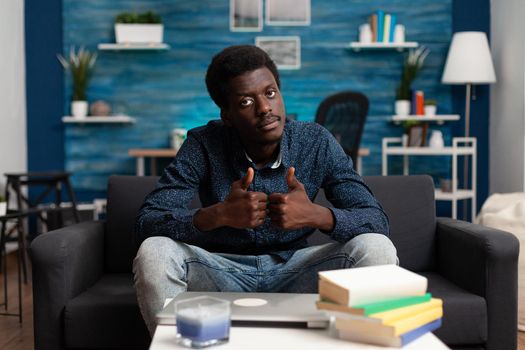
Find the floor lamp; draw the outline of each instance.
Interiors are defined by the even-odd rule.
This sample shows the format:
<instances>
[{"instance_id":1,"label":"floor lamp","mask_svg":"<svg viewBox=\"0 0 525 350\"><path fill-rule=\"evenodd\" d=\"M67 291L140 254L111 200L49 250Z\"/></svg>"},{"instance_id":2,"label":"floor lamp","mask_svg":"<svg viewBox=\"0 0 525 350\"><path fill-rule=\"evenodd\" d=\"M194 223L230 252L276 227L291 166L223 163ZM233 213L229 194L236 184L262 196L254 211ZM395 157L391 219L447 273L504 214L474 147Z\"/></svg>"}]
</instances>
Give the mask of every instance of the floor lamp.
<instances>
[{"instance_id":1,"label":"floor lamp","mask_svg":"<svg viewBox=\"0 0 525 350\"><path fill-rule=\"evenodd\" d=\"M453 36L449 50L442 78L442 83L447 84L457 84L466 85L465 112L465 137L470 137L470 112L471 90L473 84L485 84L494 83L496 79L487 37L484 32L457 32ZM464 158L464 171L463 188L468 189L468 161L466 155ZM463 218L466 218L466 201L464 201L463 210ZM473 207L477 203L472 203Z\"/></svg>"}]
</instances>

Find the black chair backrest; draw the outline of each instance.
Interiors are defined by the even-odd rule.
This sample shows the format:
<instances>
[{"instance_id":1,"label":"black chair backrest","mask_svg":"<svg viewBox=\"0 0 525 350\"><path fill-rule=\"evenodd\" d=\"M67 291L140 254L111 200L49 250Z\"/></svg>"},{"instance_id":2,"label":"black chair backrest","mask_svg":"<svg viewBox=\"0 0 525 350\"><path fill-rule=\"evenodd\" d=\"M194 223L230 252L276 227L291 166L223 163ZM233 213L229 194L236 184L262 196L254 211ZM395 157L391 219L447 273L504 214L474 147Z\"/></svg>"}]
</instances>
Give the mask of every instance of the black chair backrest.
<instances>
[{"instance_id":1,"label":"black chair backrest","mask_svg":"<svg viewBox=\"0 0 525 350\"><path fill-rule=\"evenodd\" d=\"M355 167L362 134L369 106L368 98L363 93L348 91L343 91L327 97L321 102L316 113L315 121L331 132L341 145L345 151L352 159Z\"/></svg>"}]
</instances>

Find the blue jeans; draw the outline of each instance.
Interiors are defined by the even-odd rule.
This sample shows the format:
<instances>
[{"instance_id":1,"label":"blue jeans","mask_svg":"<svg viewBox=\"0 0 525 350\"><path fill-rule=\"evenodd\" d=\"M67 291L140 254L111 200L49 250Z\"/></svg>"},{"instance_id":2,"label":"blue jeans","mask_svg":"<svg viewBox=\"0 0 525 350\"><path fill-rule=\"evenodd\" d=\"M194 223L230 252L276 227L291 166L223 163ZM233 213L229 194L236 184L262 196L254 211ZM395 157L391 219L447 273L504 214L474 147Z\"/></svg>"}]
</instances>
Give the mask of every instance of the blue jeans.
<instances>
[{"instance_id":1,"label":"blue jeans","mask_svg":"<svg viewBox=\"0 0 525 350\"><path fill-rule=\"evenodd\" d=\"M211 253L201 248L172 240L166 237L151 237L143 242L134 260L133 268L136 292L140 309L149 331L152 335L156 326L155 316L162 308L166 298L173 297L185 291L273 292L294 293L318 293L318 276L316 272L335 269L397 263L396 250L389 238L383 235L371 233L358 235L347 243L332 243L300 249L287 261L272 255L240 255L217 253Z\"/></svg>"}]
</instances>

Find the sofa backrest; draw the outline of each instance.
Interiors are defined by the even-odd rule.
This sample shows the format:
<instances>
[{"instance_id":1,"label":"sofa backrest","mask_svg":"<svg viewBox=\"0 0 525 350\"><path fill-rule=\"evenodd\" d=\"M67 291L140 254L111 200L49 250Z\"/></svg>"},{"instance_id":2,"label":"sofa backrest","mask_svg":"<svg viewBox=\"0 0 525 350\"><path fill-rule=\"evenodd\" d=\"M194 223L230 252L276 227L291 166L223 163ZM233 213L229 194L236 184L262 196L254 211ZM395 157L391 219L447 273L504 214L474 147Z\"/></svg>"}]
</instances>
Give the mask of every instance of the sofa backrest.
<instances>
[{"instance_id":1,"label":"sofa backrest","mask_svg":"<svg viewBox=\"0 0 525 350\"><path fill-rule=\"evenodd\" d=\"M430 176L371 176L364 179L383 207L389 218L390 224L391 238L397 248L400 265L414 271L423 271L433 269L435 261L435 232L436 226L434 192L433 182ZM131 271L132 262L138 248L133 238L133 232L136 217L146 195L153 190L159 177L117 176L111 176L108 186L107 227L105 242L106 271L111 272L127 272ZM308 240L314 244L323 242L327 240L327 236L317 232ZM317 197L315 202L329 206L322 190Z\"/></svg>"},{"instance_id":2,"label":"sofa backrest","mask_svg":"<svg viewBox=\"0 0 525 350\"><path fill-rule=\"evenodd\" d=\"M365 177L365 181L376 197L389 217L390 229L390 236L397 249L400 265L412 271L427 271L435 269L436 259L436 246L435 242L436 224L436 215L433 179L427 175L413 175L409 176L373 176Z\"/></svg>"},{"instance_id":3,"label":"sofa backrest","mask_svg":"<svg viewBox=\"0 0 525 350\"><path fill-rule=\"evenodd\" d=\"M152 176L120 176L114 175L109 178L107 196L107 207L105 243L105 263L106 271L111 272L130 272L132 269L132 262L136 254L138 247L134 239L134 228L137 215L143 203L145 198L154 188L158 180L158 177Z\"/></svg>"}]
</instances>

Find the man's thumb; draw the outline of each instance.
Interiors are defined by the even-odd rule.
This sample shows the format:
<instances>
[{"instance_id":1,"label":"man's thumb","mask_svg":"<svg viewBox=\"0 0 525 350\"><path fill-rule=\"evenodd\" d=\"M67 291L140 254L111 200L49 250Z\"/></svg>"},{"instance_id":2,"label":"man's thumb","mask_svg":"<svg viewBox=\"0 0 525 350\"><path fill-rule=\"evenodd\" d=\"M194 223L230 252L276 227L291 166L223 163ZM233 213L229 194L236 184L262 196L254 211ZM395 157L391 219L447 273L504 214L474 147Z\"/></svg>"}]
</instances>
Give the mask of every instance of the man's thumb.
<instances>
[{"instance_id":1,"label":"man's thumb","mask_svg":"<svg viewBox=\"0 0 525 350\"><path fill-rule=\"evenodd\" d=\"M295 169L294 167L290 167L287 171L287 177L286 175L287 182L289 189L293 190L294 189L298 186L299 183L295 176Z\"/></svg>"},{"instance_id":2,"label":"man's thumb","mask_svg":"<svg viewBox=\"0 0 525 350\"><path fill-rule=\"evenodd\" d=\"M254 177L254 172L253 168L249 167L246 174L241 180L241 187L243 190L247 190L252 182Z\"/></svg>"}]
</instances>

